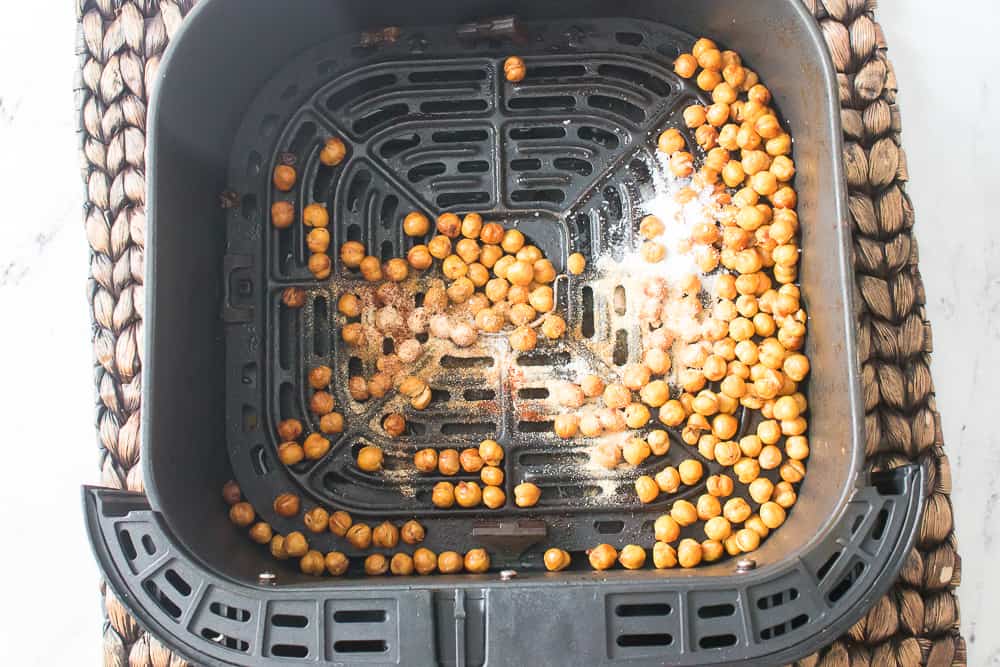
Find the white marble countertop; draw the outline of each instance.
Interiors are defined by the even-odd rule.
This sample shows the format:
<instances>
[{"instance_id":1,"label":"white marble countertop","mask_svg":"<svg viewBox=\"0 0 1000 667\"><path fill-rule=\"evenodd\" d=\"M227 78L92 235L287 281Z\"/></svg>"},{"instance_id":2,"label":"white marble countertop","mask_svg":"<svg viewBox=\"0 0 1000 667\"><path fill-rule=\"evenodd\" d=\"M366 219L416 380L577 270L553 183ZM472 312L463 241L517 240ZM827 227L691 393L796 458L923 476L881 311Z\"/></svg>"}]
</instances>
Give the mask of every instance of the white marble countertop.
<instances>
[{"instance_id":1,"label":"white marble countertop","mask_svg":"<svg viewBox=\"0 0 1000 667\"><path fill-rule=\"evenodd\" d=\"M72 87L75 68L73 2L8 4L0 30L0 192L7 211L0 218L0 303L5 321L0 328L0 364L5 376L0 388L0 410L4 416L7 471L0 489L0 525L5 533L0 559L8 597L0 607L0 665L94 665L100 663L100 611L97 574L82 527L79 484L97 480L89 315L84 289L88 260L81 213L83 189L79 176ZM955 515L964 577L959 593L963 630L968 643L969 666L1000 665L1000 579L992 568L1000 559L1000 432L993 423L1000 402L1000 229L992 199L1000 191L997 122L1000 112L996 80L1000 62L994 40L1000 12L989 0L968 0L960 4L926 0L882 0L879 11L899 80L904 132L928 310L934 329L933 370L948 452L953 463Z\"/></svg>"}]
</instances>

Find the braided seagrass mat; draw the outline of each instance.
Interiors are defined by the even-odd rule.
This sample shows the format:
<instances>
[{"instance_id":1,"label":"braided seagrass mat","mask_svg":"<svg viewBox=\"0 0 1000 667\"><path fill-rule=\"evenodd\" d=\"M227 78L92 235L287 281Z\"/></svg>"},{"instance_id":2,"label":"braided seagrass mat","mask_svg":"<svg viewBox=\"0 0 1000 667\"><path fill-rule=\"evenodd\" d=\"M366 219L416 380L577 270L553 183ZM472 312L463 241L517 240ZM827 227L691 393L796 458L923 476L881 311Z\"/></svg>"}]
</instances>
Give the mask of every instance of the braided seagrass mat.
<instances>
[{"instance_id":1,"label":"braided seagrass mat","mask_svg":"<svg viewBox=\"0 0 1000 667\"><path fill-rule=\"evenodd\" d=\"M959 612L954 590L960 579L960 562L953 532L950 467L945 453L929 367L931 338L913 233L914 213L904 188L907 177L906 157L900 144L900 118L895 104L896 82L880 26L873 20L874 0L803 0L820 24L838 73L854 244L860 358L862 362L867 454L872 468L885 469L916 460L928 469L927 504L917 542L893 588L848 633L823 650L796 663L801 667L855 665L948 667L966 665L965 644L958 631ZM142 492L140 433L145 222L145 123L149 90L166 46L195 0L77 0L80 71L78 82L83 177L87 191L85 224L92 255L88 296L92 305L98 438L103 485ZM139 627L109 590L103 587L106 618L103 629L104 665L122 667L184 667L189 664Z\"/></svg>"}]
</instances>

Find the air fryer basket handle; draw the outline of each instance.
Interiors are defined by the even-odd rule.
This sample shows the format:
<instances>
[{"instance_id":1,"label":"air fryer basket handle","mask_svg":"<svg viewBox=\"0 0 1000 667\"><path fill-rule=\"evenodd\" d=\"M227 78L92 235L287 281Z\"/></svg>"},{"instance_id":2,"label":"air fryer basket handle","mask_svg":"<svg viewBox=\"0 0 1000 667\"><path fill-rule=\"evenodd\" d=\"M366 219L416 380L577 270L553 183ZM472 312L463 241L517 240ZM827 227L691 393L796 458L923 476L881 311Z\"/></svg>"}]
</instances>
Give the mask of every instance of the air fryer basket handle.
<instances>
[{"instance_id":1,"label":"air fryer basket handle","mask_svg":"<svg viewBox=\"0 0 1000 667\"><path fill-rule=\"evenodd\" d=\"M223 578L189 554L142 495L85 486L83 500L91 544L110 587L141 624L170 647L198 664L255 666L301 664L297 656L340 664L524 664L540 656L593 659L591 664L647 664L651 665L784 664L815 650L850 627L893 582L914 541L923 508L924 468L911 465L872 475L869 484L858 489L834 528L798 556L748 573L711 577L665 577L655 571L598 573L529 574L504 582L490 575L354 581L306 586L264 586ZM295 628L273 623L274 616L295 613L303 619ZM370 622L345 622L352 612L371 614Z\"/></svg>"}]
</instances>

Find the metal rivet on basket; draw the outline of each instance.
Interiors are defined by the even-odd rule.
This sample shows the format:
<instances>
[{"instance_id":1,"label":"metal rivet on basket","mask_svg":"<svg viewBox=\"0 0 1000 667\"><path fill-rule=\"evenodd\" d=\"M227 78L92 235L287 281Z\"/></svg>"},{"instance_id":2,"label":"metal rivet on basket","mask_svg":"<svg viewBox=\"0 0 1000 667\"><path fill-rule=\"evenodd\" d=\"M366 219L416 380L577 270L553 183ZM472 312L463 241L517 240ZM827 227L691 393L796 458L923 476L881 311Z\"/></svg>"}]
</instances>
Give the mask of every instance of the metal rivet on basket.
<instances>
[{"instance_id":1,"label":"metal rivet on basket","mask_svg":"<svg viewBox=\"0 0 1000 667\"><path fill-rule=\"evenodd\" d=\"M263 571L258 574L258 582L263 585L275 585L277 577L275 573L270 571Z\"/></svg>"},{"instance_id":2,"label":"metal rivet on basket","mask_svg":"<svg viewBox=\"0 0 1000 667\"><path fill-rule=\"evenodd\" d=\"M751 571L755 569L757 565L756 561L748 558L744 558L737 561L736 566L736 571L739 573L746 573Z\"/></svg>"},{"instance_id":3,"label":"metal rivet on basket","mask_svg":"<svg viewBox=\"0 0 1000 667\"><path fill-rule=\"evenodd\" d=\"M517 570L506 569L508 570L502 570L499 574L501 581L510 581L518 576Z\"/></svg>"}]
</instances>

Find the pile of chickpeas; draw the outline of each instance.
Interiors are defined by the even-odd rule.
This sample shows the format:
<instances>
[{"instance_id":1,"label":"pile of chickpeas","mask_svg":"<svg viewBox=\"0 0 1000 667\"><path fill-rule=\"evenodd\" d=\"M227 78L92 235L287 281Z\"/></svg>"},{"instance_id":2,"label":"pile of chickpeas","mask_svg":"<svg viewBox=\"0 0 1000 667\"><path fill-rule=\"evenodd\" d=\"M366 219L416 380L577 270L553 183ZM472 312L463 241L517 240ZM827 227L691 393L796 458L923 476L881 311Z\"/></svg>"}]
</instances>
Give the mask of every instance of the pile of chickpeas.
<instances>
[{"instance_id":1,"label":"pile of chickpeas","mask_svg":"<svg viewBox=\"0 0 1000 667\"><path fill-rule=\"evenodd\" d=\"M806 471L808 402L799 387L811 370L803 349L807 319L796 282L799 256L792 140L771 106L771 94L735 52L723 50L704 37L675 59L674 72L711 95L712 104L688 106L682 116L697 149L677 127L661 132L656 141L674 178L690 180L674 196L682 204L711 192L708 215L683 242L702 274L716 273L706 306L701 276L691 274L679 282L682 298L668 305L663 278L646 281L639 319L644 328L642 361L627 365L617 378L590 375L556 385L551 398L564 409L554 420L555 435L567 440L633 431L622 439L596 439L592 458L604 467L635 466L669 453L671 428L698 453L636 480L635 493L641 504L703 484L705 490L694 501L676 500L653 524L652 565L657 568L688 567L754 551L770 531L782 526ZM438 215L432 238L430 218L414 210L401 221L404 235L428 240L412 247L405 257L381 262L354 240L340 247L341 264L374 285L374 299L346 291L338 301L344 343L358 351L366 343L363 302L373 301L371 317L378 334L405 337L392 354L379 356L374 377L349 377L348 393L358 401L397 391L414 410L426 409L432 398L428 382L403 370L424 352L415 335L429 333L462 348L473 344L481 333L495 334L505 330L512 349L527 352L538 344L537 328L549 340L563 337L567 324L554 310L556 272L551 262L516 229L505 229L475 213ZM480 481L438 482L430 501L437 508L500 508L506 505L502 445L486 439L473 448L416 451L413 468L421 474L478 474ZM344 422L329 391L333 370L322 365L309 371L310 409L319 419L320 432L302 438L302 424L292 418L278 424L279 457L286 466L317 459L329 452L328 435L343 432ZM274 536L230 482L224 490L233 523L250 529L251 540L269 545L276 558L300 557L304 573L342 575L348 564L343 553L310 551L303 532ZM306 532L332 532L359 549L420 543L425 531L415 520L401 526L354 524L349 514L314 507L303 515ZM412 554L373 554L364 561L367 574L479 571L489 569L489 556L483 549L436 555L421 547ZM328 217L320 204L304 209L310 270L319 281L330 276ZM643 546L601 544L587 551L589 565L596 570L643 568L648 556ZM401 313L385 285L400 286L416 273L436 268L443 278L430 280L422 305ZM639 222L640 256L655 264L666 258L663 221L650 214ZM383 468L382 449L368 444L357 452L358 469L375 474ZM534 507L542 494L536 485L524 482L513 488L517 507ZM571 553L553 547L544 553L543 564L552 572L571 566ZM382 429L392 439L406 434L406 417L393 411L382 418ZM299 497L286 493L275 499L273 511L285 518L300 514ZM330 139L320 155L324 164L338 165L347 153L343 141ZM294 222L294 208L277 201L271 212L274 227L285 228ZM288 192L296 180L293 166L282 163L274 171L274 185ZM514 83L526 76L525 61L512 56L504 64L505 76ZM579 253L567 257L568 274L580 275L587 263ZM287 307L301 307L305 294L287 290L281 297ZM750 411L751 433L740 436L739 408ZM714 461L723 470L708 477L701 460ZM673 329L666 325L668 316L687 324Z\"/></svg>"}]
</instances>

